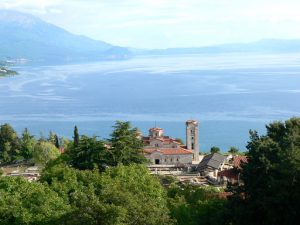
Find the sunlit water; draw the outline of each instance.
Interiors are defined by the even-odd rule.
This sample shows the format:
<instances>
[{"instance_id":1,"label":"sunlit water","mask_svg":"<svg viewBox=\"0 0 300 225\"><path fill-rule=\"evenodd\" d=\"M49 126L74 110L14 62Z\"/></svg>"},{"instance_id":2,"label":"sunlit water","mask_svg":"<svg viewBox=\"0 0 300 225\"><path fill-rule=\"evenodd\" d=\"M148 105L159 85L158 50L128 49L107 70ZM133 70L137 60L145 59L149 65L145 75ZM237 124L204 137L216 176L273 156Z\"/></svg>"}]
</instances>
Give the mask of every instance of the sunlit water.
<instances>
[{"instance_id":1,"label":"sunlit water","mask_svg":"<svg viewBox=\"0 0 300 225\"><path fill-rule=\"evenodd\" d=\"M74 125L78 125L81 134L97 135L103 138L108 138L114 120L129 120L146 134L148 129L156 125L165 129L165 134L185 139L185 121L192 118L200 121L200 142L201 150L206 151L212 146L218 146L226 151L231 145L244 149L247 142L249 129L258 130L262 135L265 131L264 124L274 120L283 120L293 116L300 116L300 55L234 55L194 56L176 57L152 57L138 58L125 61L116 61L74 65L39 67L17 67L20 75L0 79L0 123L10 122L19 132L27 126L35 135L46 134L51 130L62 136L71 137Z\"/></svg>"}]
</instances>

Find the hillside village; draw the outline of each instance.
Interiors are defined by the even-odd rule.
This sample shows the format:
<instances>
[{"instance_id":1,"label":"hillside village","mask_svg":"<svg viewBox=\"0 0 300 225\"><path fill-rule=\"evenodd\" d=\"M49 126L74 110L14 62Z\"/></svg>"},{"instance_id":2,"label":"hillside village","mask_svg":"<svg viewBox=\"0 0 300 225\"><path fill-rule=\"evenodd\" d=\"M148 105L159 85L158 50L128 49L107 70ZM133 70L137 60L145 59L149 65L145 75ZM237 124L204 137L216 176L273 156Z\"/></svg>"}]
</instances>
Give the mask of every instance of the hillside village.
<instances>
[{"instance_id":1,"label":"hillside village","mask_svg":"<svg viewBox=\"0 0 300 225\"><path fill-rule=\"evenodd\" d=\"M220 186L225 185L228 183L233 184L242 182L239 178L239 169L241 169L241 163L246 163L247 159L246 156L227 154L226 156L219 153L201 154L199 147L199 125L198 121L192 120L188 120L186 123L186 145L180 143L177 139L164 135L164 129L156 127L149 129L149 135L141 137L145 146L143 147L145 156L150 162L148 166L152 173L153 174L168 175L176 177L181 181L185 182L189 182L195 185L213 185Z\"/></svg>"},{"instance_id":2,"label":"hillside village","mask_svg":"<svg viewBox=\"0 0 300 225\"><path fill-rule=\"evenodd\" d=\"M214 186L223 187L229 184L241 184L240 175L241 164L247 162L246 156L229 154L225 155L220 153L202 154L199 148L199 123L195 120L188 120L186 123L186 144L181 143L178 139L164 135L164 129L158 127L150 128L148 136L144 136L140 133L138 138L143 142L143 154L148 161L147 166L153 175L158 175L171 176L177 179L181 182L188 183L199 186ZM39 179L41 170L41 167L32 163L26 164L18 163L2 167L5 176L18 176L23 177L29 181L35 181ZM60 154L64 154L64 147L59 148Z\"/></svg>"}]
</instances>

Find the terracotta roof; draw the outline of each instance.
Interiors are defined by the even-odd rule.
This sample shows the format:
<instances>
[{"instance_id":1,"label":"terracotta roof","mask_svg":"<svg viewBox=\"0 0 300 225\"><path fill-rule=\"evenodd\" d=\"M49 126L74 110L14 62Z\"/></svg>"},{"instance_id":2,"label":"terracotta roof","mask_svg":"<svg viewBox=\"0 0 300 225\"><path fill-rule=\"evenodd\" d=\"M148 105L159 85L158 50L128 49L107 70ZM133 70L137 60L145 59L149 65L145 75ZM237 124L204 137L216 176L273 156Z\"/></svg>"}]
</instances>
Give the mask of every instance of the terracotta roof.
<instances>
[{"instance_id":1,"label":"terracotta roof","mask_svg":"<svg viewBox=\"0 0 300 225\"><path fill-rule=\"evenodd\" d=\"M247 163L248 161L247 162L247 157L245 156L234 156L233 159L233 166L240 169L241 168L241 164L243 163Z\"/></svg>"},{"instance_id":2,"label":"terracotta roof","mask_svg":"<svg viewBox=\"0 0 300 225\"><path fill-rule=\"evenodd\" d=\"M189 154L193 154L193 152L189 150L181 148L148 148L144 149L144 152L148 154L150 154L154 152L159 152L165 155L176 155Z\"/></svg>"},{"instance_id":3,"label":"terracotta roof","mask_svg":"<svg viewBox=\"0 0 300 225\"><path fill-rule=\"evenodd\" d=\"M163 144L177 143L175 144L181 145L181 143L174 139L169 137L170 136L166 136L162 137L154 137L156 138L143 137L143 141L146 143L149 143L151 139L151 141L157 140L163 142L165 143Z\"/></svg>"}]
</instances>

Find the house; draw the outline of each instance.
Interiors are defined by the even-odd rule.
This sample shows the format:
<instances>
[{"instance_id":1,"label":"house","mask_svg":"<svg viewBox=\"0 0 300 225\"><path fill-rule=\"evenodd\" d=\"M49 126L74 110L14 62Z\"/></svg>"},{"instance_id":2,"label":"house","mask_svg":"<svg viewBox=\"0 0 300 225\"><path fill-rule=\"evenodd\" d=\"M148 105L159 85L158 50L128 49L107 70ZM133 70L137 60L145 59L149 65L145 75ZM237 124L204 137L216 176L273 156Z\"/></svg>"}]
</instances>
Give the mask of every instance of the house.
<instances>
[{"instance_id":1,"label":"house","mask_svg":"<svg viewBox=\"0 0 300 225\"><path fill-rule=\"evenodd\" d=\"M232 167L226 170L220 171L218 174L218 182L221 183L225 184L225 185L230 183L231 184L242 184L242 182L240 178L240 172L242 168L241 166L243 163L247 163L247 157L245 156L233 156L232 161L231 159L230 163L232 166Z\"/></svg>"},{"instance_id":2,"label":"house","mask_svg":"<svg viewBox=\"0 0 300 225\"><path fill-rule=\"evenodd\" d=\"M34 181L38 180L39 176L40 178L39 168L36 166L32 166L34 167L30 167L26 168L24 172L19 171L19 169L8 172L4 174L4 176L15 177L22 177L27 180L31 182Z\"/></svg>"},{"instance_id":3,"label":"house","mask_svg":"<svg viewBox=\"0 0 300 225\"><path fill-rule=\"evenodd\" d=\"M145 157L149 160L151 164L156 165L182 165L191 164L195 161L199 161L199 145L198 126L198 122L194 120L190 120L186 122L186 145L185 145L176 139L164 135L164 129L156 127L149 129L149 135L145 137L141 137L144 144L144 149L143 147Z\"/></svg>"},{"instance_id":4,"label":"house","mask_svg":"<svg viewBox=\"0 0 300 225\"><path fill-rule=\"evenodd\" d=\"M197 168L201 175L210 177L216 179L219 171L222 171L225 163L226 157L221 154L217 153L213 153L203 157L202 161L199 164Z\"/></svg>"},{"instance_id":5,"label":"house","mask_svg":"<svg viewBox=\"0 0 300 225\"><path fill-rule=\"evenodd\" d=\"M39 174L39 170L38 166L31 166L33 167L28 167L25 171L25 172L30 173L34 173Z\"/></svg>"}]
</instances>

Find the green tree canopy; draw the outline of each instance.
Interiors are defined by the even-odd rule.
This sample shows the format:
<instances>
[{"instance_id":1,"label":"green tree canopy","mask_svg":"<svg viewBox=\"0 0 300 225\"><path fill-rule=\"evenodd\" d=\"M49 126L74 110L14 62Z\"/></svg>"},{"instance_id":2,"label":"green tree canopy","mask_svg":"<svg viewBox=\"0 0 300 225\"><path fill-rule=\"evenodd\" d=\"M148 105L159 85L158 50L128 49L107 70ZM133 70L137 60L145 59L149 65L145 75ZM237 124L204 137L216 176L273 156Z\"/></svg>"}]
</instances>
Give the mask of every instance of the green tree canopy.
<instances>
[{"instance_id":1,"label":"green tree canopy","mask_svg":"<svg viewBox=\"0 0 300 225\"><path fill-rule=\"evenodd\" d=\"M149 225L164 224L166 225L170 223L169 217L168 215L169 211L167 207L166 195L165 191L160 184L159 180L152 176L144 165L132 165L128 166L119 166L108 170L102 175L103 184L102 195L103 199L106 204L111 204L124 208L125 216L123 223L129 225L140 224Z\"/></svg>"},{"instance_id":2,"label":"green tree canopy","mask_svg":"<svg viewBox=\"0 0 300 225\"><path fill-rule=\"evenodd\" d=\"M3 225L33 225L37 224L41 225L60 224L59 221L62 215L63 215L70 210L70 206L64 202L62 198L58 196L56 192L55 192L45 185L38 183L30 183L22 178L6 177L0 177L0 223Z\"/></svg>"},{"instance_id":3,"label":"green tree canopy","mask_svg":"<svg viewBox=\"0 0 300 225\"><path fill-rule=\"evenodd\" d=\"M171 218L175 220L175 224L180 225L224 225L229 224L228 221L229 221L226 201L225 199L220 198L217 190L213 188L202 187L192 186L188 184L179 185L174 183L167 188L168 192L168 200L169 208L171 212Z\"/></svg>"},{"instance_id":4,"label":"green tree canopy","mask_svg":"<svg viewBox=\"0 0 300 225\"><path fill-rule=\"evenodd\" d=\"M97 140L96 136L91 138L83 135L80 138L77 145L74 145L70 147L68 153L70 156L70 162L73 167L79 169L83 170L88 169L97 169L95 168L103 169L108 162L109 158L107 149L104 142L99 140Z\"/></svg>"},{"instance_id":5,"label":"green tree canopy","mask_svg":"<svg viewBox=\"0 0 300 225\"><path fill-rule=\"evenodd\" d=\"M239 152L239 149L235 147L230 147L230 150L229 148L228 153L235 155L236 154Z\"/></svg>"},{"instance_id":6,"label":"green tree canopy","mask_svg":"<svg viewBox=\"0 0 300 225\"><path fill-rule=\"evenodd\" d=\"M50 161L56 159L60 154L59 150L55 147L55 145L50 142L43 141L39 141L35 146L34 149L33 156L35 163L41 164L44 165Z\"/></svg>"},{"instance_id":7,"label":"green tree canopy","mask_svg":"<svg viewBox=\"0 0 300 225\"><path fill-rule=\"evenodd\" d=\"M219 153L220 152L220 148L215 146L213 146L212 148L211 146L210 152L213 153Z\"/></svg>"},{"instance_id":8,"label":"green tree canopy","mask_svg":"<svg viewBox=\"0 0 300 225\"><path fill-rule=\"evenodd\" d=\"M164 190L157 179L150 174L147 168L141 165L121 166L114 168L107 169L104 173L100 174L97 170L92 171L88 170L81 171L61 165L54 165L46 168L39 182L46 182L52 190L58 193L58 195L71 205L72 210L65 214L62 220L63 224L77 225L82 224L95 224L134 225L138 224L149 225L170 224L166 199L166 194Z\"/></svg>"},{"instance_id":9,"label":"green tree canopy","mask_svg":"<svg viewBox=\"0 0 300 225\"><path fill-rule=\"evenodd\" d=\"M35 138L29 132L27 128L23 131L20 141L20 143L21 155L26 159L32 159L34 150L34 145L35 147L36 142Z\"/></svg>"},{"instance_id":10,"label":"green tree canopy","mask_svg":"<svg viewBox=\"0 0 300 225\"><path fill-rule=\"evenodd\" d=\"M236 204L237 212L240 212L240 217L236 218L238 222L243 217L244 224L265 224L272 225L281 224L290 225L295 224L295 221L299 221L300 211L300 119L298 118L293 118L284 122L275 122L266 126L268 134L260 136L255 132L251 131L250 141L247 147L249 151L247 155L248 159L248 163L244 165L241 173L241 177L245 184L235 190L235 198L231 201Z\"/></svg>"},{"instance_id":11,"label":"green tree canopy","mask_svg":"<svg viewBox=\"0 0 300 225\"><path fill-rule=\"evenodd\" d=\"M0 126L0 158L1 162L11 162L17 159L20 155L20 142L16 132L9 124L5 124Z\"/></svg>"},{"instance_id":12,"label":"green tree canopy","mask_svg":"<svg viewBox=\"0 0 300 225\"><path fill-rule=\"evenodd\" d=\"M112 158L111 165L114 166L121 164L128 165L132 163L142 163L147 162L143 154L143 144L139 137L139 133L137 128L131 128L130 122L117 121L114 127L114 129L109 140L111 147L109 150Z\"/></svg>"}]
</instances>

